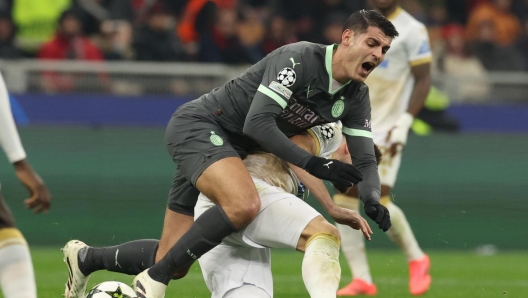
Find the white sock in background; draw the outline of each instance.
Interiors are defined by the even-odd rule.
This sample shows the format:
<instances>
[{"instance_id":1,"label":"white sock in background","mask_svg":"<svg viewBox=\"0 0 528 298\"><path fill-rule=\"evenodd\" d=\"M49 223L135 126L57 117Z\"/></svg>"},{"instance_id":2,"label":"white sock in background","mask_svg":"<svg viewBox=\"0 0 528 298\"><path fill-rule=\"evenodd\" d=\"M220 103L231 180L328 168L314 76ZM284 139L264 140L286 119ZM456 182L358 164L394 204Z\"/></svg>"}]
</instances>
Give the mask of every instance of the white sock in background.
<instances>
[{"instance_id":1,"label":"white sock in background","mask_svg":"<svg viewBox=\"0 0 528 298\"><path fill-rule=\"evenodd\" d=\"M353 278L359 278L369 283L373 282L368 263L368 260L366 254L364 237L361 231L352 229L352 228L346 225L336 224L337 227L341 236L341 248L351 270ZM359 199L355 199L341 194L334 194L334 202L339 206L345 208L359 212Z\"/></svg>"},{"instance_id":2,"label":"white sock in background","mask_svg":"<svg viewBox=\"0 0 528 298\"><path fill-rule=\"evenodd\" d=\"M317 233L308 240L302 264L302 275L305 286L311 298L335 298L338 289L341 273L341 268L339 262L339 240L333 235L325 233Z\"/></svg>"},{"instance_id":3,"label":"white sock in background","mask_svg":"<svg viewBox=\"0 0 528 298\"><path fill-rule=\"evenodd\" d=\"M5 298L37 298L37 293L32 262L29 250L26 242L19 230L12 228L0 229L0 285Z\"/></svg>"},{"instance_id":4,"label":"white sock in background","mask_svg":"<svg viewBox=\"0 0 528 298\"><path fill-rule=\"evenodd\" d=\"M424 257L424 253L419 246L410 226L403 212L400 208L390 201L390 197L381 197L381 203L386 206L389 211L392 225L390 229L387 232L388 237L394 242L401 247L405 254L408 262L420 259Z\"/></svg>"}]
</instances>

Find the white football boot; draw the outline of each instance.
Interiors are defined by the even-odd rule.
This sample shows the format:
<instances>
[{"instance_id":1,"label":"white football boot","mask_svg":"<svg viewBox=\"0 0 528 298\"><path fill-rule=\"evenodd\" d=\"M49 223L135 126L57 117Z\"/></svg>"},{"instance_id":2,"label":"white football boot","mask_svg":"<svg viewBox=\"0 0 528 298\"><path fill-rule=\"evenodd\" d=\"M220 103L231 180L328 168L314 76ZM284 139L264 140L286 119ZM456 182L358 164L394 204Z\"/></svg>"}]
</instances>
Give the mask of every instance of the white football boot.
<instances>
[{"instance_id":1,"label":"white football boot","mask_svg":"<svg viewBox=\"0 0 528 298\"><path fill-rule=\"evenodd\" d=\"M84 242L77 240L70 240L62 249L64 256L63 262L64 261L68 267L69 273L68 280L65 286L65 291L63 296L66 298L85 298L85 293L86 287L89 277L84 275L80 270L78 264L78 254L81 249L88 246Z\"/></svg>"},{"instance_id":2,"label":"white football boot","mask_svg":"<svg viewBox=\"0 0 528 298\"><path fill-rule=\"evenodd\" d=\"M148 269L142 272L135 277L132 284L132 287L136 294L137 298L164 298L167 285L156 281L151 278L148 273Z\"/></svg>"}]
</instances>

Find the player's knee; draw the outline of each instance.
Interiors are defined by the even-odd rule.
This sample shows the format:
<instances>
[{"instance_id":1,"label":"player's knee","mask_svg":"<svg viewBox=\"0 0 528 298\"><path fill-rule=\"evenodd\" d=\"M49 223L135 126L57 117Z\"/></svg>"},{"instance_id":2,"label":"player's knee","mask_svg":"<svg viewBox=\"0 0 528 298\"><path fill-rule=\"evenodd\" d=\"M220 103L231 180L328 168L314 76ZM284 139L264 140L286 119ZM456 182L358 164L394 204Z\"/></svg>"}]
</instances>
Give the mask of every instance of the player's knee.
<instances>
[{"instance_id":1,"label":"player's knee","mask_svg":"<svg viewBox=\"0 0 528 298\"><path fill-rule=\"evenodd\" d=\"M327 221L325 220L321 225L319 228L319 231L315 233L320 233L329 234L333 236L339 240L340 241L341 240L340 235L338 230L335 226L331 224Z\"/></svg>"},{"instance_id":2,"label":"player's knee","mask_svg":"<svg viewBox=\"0 0 528 298\"><path fill-rule=\"evenodd\" d=\"M318 216L309 223L303 231L300 238L297 246L297 250L304 252L306 248L306 245L310 238L311 238L315 235L320 234L325 234L330 235L334 237L339 241L341 240L340 235L338 229L327 221L321 216Z\"/></svg>"},{"instance_id":3,"label":"player's knee","mask_svg":"<svg viewBox=\"0 0 528 298\"><path fill-rule=\"evenodd\" d=\"M247 198L244 200L238 201L238 204L228 207L224 207L224 210L234 225L239 228L242 228L250 224L256 217L259 213L261 204L259 196L254 196L256 197Z\"/></svg>"}]
</instances>

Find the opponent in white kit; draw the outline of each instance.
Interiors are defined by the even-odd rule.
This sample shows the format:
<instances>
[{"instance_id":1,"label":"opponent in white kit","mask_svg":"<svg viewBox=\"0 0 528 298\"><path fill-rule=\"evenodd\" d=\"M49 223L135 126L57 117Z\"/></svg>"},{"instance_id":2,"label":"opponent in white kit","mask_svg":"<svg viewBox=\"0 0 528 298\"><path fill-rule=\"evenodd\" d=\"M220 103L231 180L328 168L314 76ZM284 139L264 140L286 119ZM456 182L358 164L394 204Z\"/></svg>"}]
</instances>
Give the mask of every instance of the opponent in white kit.
<instances>
[{"instance_id":1,"label":"opponent in white kit","mask_svg":"<svg viewBox=\"0 0 528 298\"><path fill-rule=\"evenodd\" d=\"M378 168L381 184L381 203L386 206L390 213L392 226L386 234L404 251L409 263L409 288L412 295L420 295L426 292L431 282L429 272L430 262L428 257L420 248L404 214L391 197L391 190L395 184L402 157L402 149L406 144L408 132L415 116L419 113L427 96L431 84L430 65L432 58L426 27L399 6L399 0L372 0L373 6L392 22L401 35L392 42L390 51L386 55L384 60L365 81L369 88L372 111L372 130L374 143L382 149L383 159ZM354 279L350 284L338 292L338 296L374 295L378 292L371 276L365 251L365 246L360 234L346 227L338 225L342 238L342 249L351 268ZM359 209L359 200L353 198L359 197L353 188L345 194L337 194L333 197L337 205L354 210ZM395 198L400 201L400 195Z\"/></svg>"},{"instance_id":2,"label":"opponent in white kit","mask_svg":"<svg viewBox=\"0 0 528 298\"><path fill-rule=\"evenodd\" d=\"M247 228L224 239L223 243L202 256L199 261L206 283L214 298L243 297L273 297L273 286L271 269L270 248L284 248L295 249L305 253L302 266L303 280L311 297L336 297L341 271L339 261L340 236L336 228L328 222L312 207L296 196L300 184L297 176L303 176L303 181L308 174L303 170L287 164L272 154L256 152L249 155L244 162L257 188L261 201L261 208L257 217ZM341 127L334 123L312 127L306 133L297 135L291 138L296 144L314 155L327 158L336 150L334 158L350 163L350 156L342 135ZM194 211L197 218L215 204L201 193ZM358 214L352 211L357 219L353 229L359 229L368 240L372 232L366 221Z\"/></svg>"}]
</instances>

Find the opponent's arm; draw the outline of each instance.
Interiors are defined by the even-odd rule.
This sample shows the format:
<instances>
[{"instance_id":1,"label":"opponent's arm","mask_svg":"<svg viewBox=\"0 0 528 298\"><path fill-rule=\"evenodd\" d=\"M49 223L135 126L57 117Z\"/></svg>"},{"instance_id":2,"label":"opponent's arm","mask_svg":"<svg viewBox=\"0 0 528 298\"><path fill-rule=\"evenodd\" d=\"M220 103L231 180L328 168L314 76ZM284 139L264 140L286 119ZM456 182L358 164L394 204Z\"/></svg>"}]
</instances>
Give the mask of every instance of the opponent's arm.
<instances>
[{"instance_id":1,"label":"opponent's arm","mask_svg":"<svg viewBox=\"0 0 528 298\"><path fill-rule=\"evenodd\" d=\"M404 114L401 115L396 124L389 132L387 136L387 140L391 145L389 149L389 153L392 157L406 144L408 133L414 119L422 108L427 97L431 84L430 62L420 64L412 67L411 71L415 81L409 102L407 110Z\"/></svg>"},{"instance_id":2,"label":"opponent's arm","mask_svg":"<svg viewBox=\"0 0 528 298\"><path fill-rule=\"evenodd\" d=\"M329 215L337 222L341 224L347 225L357 230L361 230L364 236L367 240L371 240L371 234L373 233L367 222L355 211L340 207L335 204L322 180L313 176L304 170L292 164L288 164L297 177L318 201ZM316 140L309 133L302 133L294 136L290 138L294 143L304 150L314 155L318 154L317 149Z\"/></svg>"},{"instance_id":3,"label":"opponent's arm","mask_svg":"<svg viewBox=\"0 0 528 298\"><path fill-rule=\"evenodd\" d=\"M368 91L366 84L361 91L360 89L361 94L357 95L356 107L350 111L348 115L342 119L343 125L343 131L352 162L362 173L364 179L357 184L357 189L361 200L363 201L365 213L378 224L379 228L386 232L391 227L389 211L380 203L380 190L381 186L378 171L371 130L370 101ZM347 188L341 185L334 183L337 189L342 190Z\"/></svg>"},{"instance_id":4,"label":"opponent's arm","mask_svg":"<svg viewBox=\"0 0 528 298\"><path fill-rule=\"evenodd\" d=\"M432 54L429 45L429 39L425 26L421 25L412 28L412 37L404 39L406 55L414 80L414 84L406 112L401 115L394 126L388 134L386 138L387 143L390 144L389 153L392 157L405 146L407 140L408 132L415 118L423 107L431 85L431 78L430 67L432 59Z\"/></svg>"},{"instance_id":5,"label":"opponent's arm","mask_svg":"<svg viewBox=\"0 0 528 298\"><path fill-rule=\"evenodd\" d=\"M23 201L28 209L34 209L35 212L47 211L49 209L51 196L40 176L32 169L26 159L26 155L13 119L7 91L3 78L0 73L0 144L5 152L9 161L13 164L16 174L19 179L25 186L28 190L31 197Z\"/></svg>"}]
</instances>

